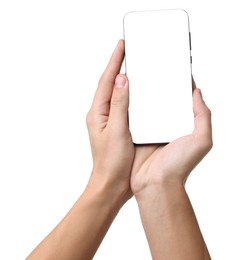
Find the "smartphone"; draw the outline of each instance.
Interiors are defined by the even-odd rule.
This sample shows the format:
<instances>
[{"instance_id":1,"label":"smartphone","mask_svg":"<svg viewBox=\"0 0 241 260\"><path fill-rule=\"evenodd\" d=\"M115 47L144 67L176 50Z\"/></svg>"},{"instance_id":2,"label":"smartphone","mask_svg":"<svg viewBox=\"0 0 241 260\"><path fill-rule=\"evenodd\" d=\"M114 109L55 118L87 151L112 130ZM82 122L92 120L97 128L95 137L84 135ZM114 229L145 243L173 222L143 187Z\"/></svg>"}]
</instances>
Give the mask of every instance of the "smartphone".
<instances>
[{"instance_id":1,"label":"smartphone","mask_svg":"<svg viewBox=\"0 0 241 260\"><path fill-rule=\"evenodd\" d=\"M126 74L129 79L129 126L134 143L138 144L159 143L168 143L179 137L192 133L194 120L192 107L193 105L192 101L191 48L191 36L189 28L189 18L187 12L181 9L169 9L167 10L141 11L135 11L127 13L123 19L123 27L125 46L125 60Z\"/></svg>"}]
</instances>

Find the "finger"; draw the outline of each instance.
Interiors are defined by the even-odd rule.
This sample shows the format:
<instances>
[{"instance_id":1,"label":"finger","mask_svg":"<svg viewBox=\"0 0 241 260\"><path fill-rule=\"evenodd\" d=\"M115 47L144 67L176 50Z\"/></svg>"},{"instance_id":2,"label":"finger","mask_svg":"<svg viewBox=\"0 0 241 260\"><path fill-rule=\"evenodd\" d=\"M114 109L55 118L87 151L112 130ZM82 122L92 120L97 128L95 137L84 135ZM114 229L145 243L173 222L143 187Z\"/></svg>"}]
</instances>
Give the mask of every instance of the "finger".
<instances>
[{"instance_id":1,"label":"finger","mask_svg":"<svg viewBox=\"0 0 241 260\"><path fill-rule=\"evenodd\" d=\"M108 115L109 113L109 104L112 94L114 84L116 76L120 71L121 66L124 58L124 41L120 39L112 55L106 68L99 81L98 87L96 91L92 106L97 112L99 114Z\"/></svg>"},{"instance_id":2,"label":"finger","mask_svg":"<svg viewBox=\"0 0 241 260\"><path fill-rule=\"evenodd\" d=\"M119 131L124 130L125 132L128 128L128 116L129 96L129 84L128 79L125 75L121 74L119 74L116 78L110 104L110 111L108 123L108 126L115 128Z\"/></svg>"},{"instance_id":3,"label":"finger","mask_svg":"<svg viewBox=\"0 0 241 260\"><path fill-rule=\"evenodd\" d=\"M201 137L205 138L206 142L208 140L212 141L212 135L211 116L211 112L203 100L201 90L197 88L195 88L193 94L193 105L195 120L195 124L194 135L200 138Z\"/></svg>"}]
</instances>

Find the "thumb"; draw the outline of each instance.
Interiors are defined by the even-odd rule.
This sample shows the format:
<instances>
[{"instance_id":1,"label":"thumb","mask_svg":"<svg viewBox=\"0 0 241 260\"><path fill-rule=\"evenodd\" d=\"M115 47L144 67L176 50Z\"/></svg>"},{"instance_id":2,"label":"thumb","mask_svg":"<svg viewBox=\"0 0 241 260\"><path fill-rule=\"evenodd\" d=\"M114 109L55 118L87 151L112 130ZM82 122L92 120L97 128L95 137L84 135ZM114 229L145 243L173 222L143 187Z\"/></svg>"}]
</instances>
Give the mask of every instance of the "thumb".
<instances>
[{"instance_id":1,"label":"thumb","mask_svg":"<svg viewBox=\"0 0 241 260\"><path fill-rule=\"evenodd\" d=\"M211 112L209 108L208 108L203 100L201 90L197 88L195 88L193 94L194 112L195 120L195 124L194 135L198 137L203 137L207 139L212 139L212 135L211 116Z\"/></svg>"},{"instance_id":2,"label":"thumb","mask_svg":"<svg viewBox=\"0 0 241 260\"><path fill-rule=\"evenodd\" d=\"M110 111L108 123L109 124L115 128L120 129L126 130L128 127L128 116L129 96L129 85L128 78L123 74L118 74L115 79L115 82L113 91L110 104Z\"/></svg>"}]
</instances>

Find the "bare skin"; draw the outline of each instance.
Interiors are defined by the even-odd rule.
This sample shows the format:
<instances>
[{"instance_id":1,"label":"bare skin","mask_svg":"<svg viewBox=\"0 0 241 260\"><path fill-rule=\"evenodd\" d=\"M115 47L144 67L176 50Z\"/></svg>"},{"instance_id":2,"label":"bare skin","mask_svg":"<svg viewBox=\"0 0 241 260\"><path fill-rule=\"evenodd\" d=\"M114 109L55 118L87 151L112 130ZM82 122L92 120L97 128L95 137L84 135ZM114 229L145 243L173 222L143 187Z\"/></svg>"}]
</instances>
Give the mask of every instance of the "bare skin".
<instances>
[{"instance_id":1,"label":"bare skin","mask_svg":"<svg viewBox=\"0 0 241 260\"><path fill-rule=\"evenodd\" d=\"M136 146L136 153L131 178L131 187L139 206L142 221L149 244L153 259L157 260L161 259L170 260L175 259L196 260L211 259L197 222L195 215L185 189L185 183L190 173L193 169L209 151L212 147L211 113L202 98L201 91L195 87L194 81L193 100L193 108L194 112L195 128L192 134L180 138L165 146L154 145L140 146Z\"/></svg>"},{"instance_id":2,"label":"bare skin","mask_svg":"<svg viewBox=\"0 0 241 260\"><path fill-rule=\"evenodd\" d=\"M84 192L66 216L57 226L40 244L28 257L29 260L36 259L79 259L92 259L102 240L119 210L132 195L130 188L130 175L134 157L134 148L127 122L128 106L128 84L121 85L124 75L118 76L124 56L124 42L120 40L104 72L99 81L98 87L90 110L86 118L93 158L93 170L88 184Z\"/></svg>"},{"instance_id":3,"label":"bare skin","mask_svg":"<svg viewBox=\"0 0 241 260\"><path fill-rule=\"evenodd\" d=\"M134 194L138 203L142 221L150 247L153 259L177 259L189 260L210 259L208 252L184 186L186 180L191 171L202 159L212 147L211 118L210 111L203 102L200 90L195 88L193 94L195 122L195 128L192 134L181 138L165 146L153 145L134 146L128 125L129 86L127 77L119 73L124 57L124 41L120 40L106 68L99 81L91 108L86 118L88 128L93 160L93 169L86 189L65 217L56 227L32 252L27 259L92 259L111 224L121 208Z\"/></svg>"}]
</instances>

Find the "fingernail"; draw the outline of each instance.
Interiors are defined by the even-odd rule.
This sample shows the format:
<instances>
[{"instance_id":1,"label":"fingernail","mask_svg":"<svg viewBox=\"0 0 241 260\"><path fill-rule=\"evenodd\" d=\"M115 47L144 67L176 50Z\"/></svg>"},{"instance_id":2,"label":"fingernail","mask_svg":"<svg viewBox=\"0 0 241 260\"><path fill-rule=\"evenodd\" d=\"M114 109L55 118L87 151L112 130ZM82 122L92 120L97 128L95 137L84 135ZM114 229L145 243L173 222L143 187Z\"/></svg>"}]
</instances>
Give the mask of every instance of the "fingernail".
<instances>
[{"instance_id":1,"label":"fingernail","mask_svg":"<svg viewBox=\"0 0 241 260\"><path fill-rule=\"evenodd\" d=\"M125 78L121 76L117 76L115 80L115 87L118 88L123 88L124 87L126 83L126 79Z\"/></svg>"}]
</instances>

